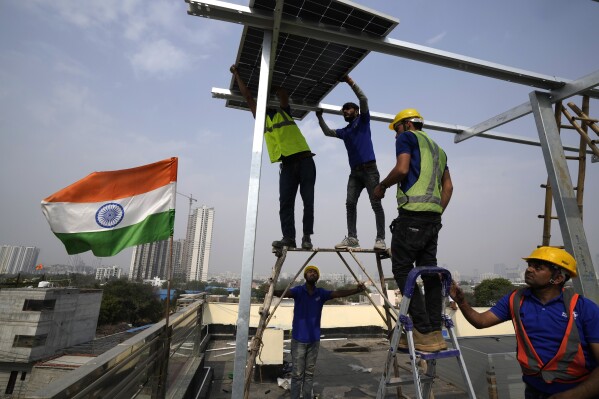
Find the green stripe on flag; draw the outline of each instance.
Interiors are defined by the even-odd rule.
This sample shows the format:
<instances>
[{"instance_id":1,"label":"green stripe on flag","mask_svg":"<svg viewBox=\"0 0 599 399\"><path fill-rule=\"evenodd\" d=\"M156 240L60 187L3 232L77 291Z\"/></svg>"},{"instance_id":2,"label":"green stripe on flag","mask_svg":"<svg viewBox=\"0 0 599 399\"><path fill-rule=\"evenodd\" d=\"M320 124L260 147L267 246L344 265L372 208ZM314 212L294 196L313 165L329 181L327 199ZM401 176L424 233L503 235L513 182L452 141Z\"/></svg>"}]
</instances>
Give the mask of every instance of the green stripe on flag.
<instances>
[{"instance_id":1,"label":"green stripe on flag","mask_svg":"<svg viewBox=\"0 0 599 399\"><path fill-rule=\"evenodd\" d=\"M64 244L68 254L73 255L91 250L95 256L104 257L114 256L127 247L168 239L173 233L174 227L175 209L168 210L170 211L154 214L149 216L140 223L123 228L97 232L69 233L54 233Z\"/></svg>"}]
</instances>

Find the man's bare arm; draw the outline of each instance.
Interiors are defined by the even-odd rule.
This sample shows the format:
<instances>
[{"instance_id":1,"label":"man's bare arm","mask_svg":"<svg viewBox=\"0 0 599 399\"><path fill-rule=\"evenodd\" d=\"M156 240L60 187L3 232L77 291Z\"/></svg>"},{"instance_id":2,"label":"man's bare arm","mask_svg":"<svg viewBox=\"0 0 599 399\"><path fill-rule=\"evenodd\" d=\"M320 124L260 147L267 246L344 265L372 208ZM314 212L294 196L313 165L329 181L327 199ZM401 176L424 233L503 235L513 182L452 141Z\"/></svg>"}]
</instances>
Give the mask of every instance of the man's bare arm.
<instances>
[{"instance_id":1,"label":"man's bare arm","mask_svg":"<svg viewBox=\"0 0 599 399\"><path fill-rule=\"evenodd\" d=\"M493 312L487 311L480 313L472 308L465 298L463 292L453 280L450 289L450 294L466 319L471 325L478 329L490 327L498 324L502 322Z\"/></svg>"},{"instance_id":2,"label":"man's bare arm","mask_svg":"<svg viewBox=\"0 0 599 399\"><path fill-rule=\"evenodd\" d=\"M385 190L390 187L402 181L408 173L411 157L410 153L404 153L397 156L396 160L396 164L392 170L389 173L386 178L381 181L375 188L373 195L375 199L380 199L384 197Z\"/></svg>"},{"instance_id":3,"label":"man's bare arm","mask_svg":"<svg viewBox=\"0 0 599 399\"><path fill-rule=\"evenodd\" d=\"M359 283L356 287L355 289L341 290L337 290L332 292L331 295L331 299L339 298L357 294L358 293L362 292L365 290L365 286L363 283Z\"/></svg>"},{"instance_id":4,"label":"man's bare arm","mask_svg":"<svg viewBox=\"0 0 599 399\"><path fill-rule=\"evenodd\" d=\"M447 168L443 174L441 184L442 185L441 190L441 202L440 204L444 211L450 201L453 191L453 186L449 170Z\"/></svg>"}]
</instances>

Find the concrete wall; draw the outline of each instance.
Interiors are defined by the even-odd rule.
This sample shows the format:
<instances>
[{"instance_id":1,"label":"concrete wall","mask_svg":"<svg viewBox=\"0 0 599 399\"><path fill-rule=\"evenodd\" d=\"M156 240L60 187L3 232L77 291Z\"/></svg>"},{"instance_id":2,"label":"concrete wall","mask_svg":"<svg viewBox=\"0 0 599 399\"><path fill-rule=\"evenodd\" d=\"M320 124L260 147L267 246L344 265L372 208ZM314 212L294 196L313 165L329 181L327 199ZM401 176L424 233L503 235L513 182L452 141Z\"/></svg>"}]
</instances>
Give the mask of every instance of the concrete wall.
<instances>
[{"instance_id":1,"label":"concrete wall","mask_svg":"<svg viewBox=\"0 0 599 399\"><path fill-rule=\"evenodd\" d=\"M102 290L84 290L65 288L26 288L22 289L0 289L0 307L3 311L4 322L0 331L0 362L28 362L53 355L57 350L92 340L95 335L102 295ZM44 345L31 348L14 348L13 343L16 335L23 335L38 336L48 334ZM22 311L26 299L45 300L56 300L54 310L30 311Z\"/></svg>"},{"instance_id":2,"label":"concrete wall","mask_svg":"<svg viewBox=\"0 0 599 399\"><path fill-rule=\"evenodd\" d=\"M331 328L365 326L379 326L384 328L385 324L380 316L371 304L364 305L325 305L321 321L321 328ZM514 335L513 325L509 322L503 323L493 327L481 330L477 330L466 321L460 311L447 310L454 323L457 336ZM238 304L222 303L207 303L203 319L204 324L236 325L238 310ZM293 316L293 302L287 302L277 308L273 317L268 326L287 330L291 329ZM259 319L258 311L261 305L252 304L250 314L250 327L257 327ZM474 308L481 313L489 308ZM379 307L380 311L384 314L384 307Z\"/></svg>"}]
</instances>

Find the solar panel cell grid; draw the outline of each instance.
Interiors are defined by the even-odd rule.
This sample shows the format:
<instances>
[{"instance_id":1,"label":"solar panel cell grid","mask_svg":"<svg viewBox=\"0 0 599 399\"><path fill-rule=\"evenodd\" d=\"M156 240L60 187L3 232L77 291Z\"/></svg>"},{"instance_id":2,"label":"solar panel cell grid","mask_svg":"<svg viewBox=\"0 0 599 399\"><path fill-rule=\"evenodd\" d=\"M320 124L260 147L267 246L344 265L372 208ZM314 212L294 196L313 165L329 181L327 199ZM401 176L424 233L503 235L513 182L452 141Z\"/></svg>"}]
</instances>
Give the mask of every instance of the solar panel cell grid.
<instances>
[{"instance_id":1,"label":"solar panel cell grid","mask_svg":"<svg viewBox=\"0 0 599 399\"><path fill-rule=\"evenodd\" d=\"M271 87L280 86L287 90L293 102L312 105L320 102L338 82L338 79L347 74L367 55L367 51L347 46L289 34L281 33L279 36ZM396 25L397 21L350 6L343 1L325 0L285 0L283 10L283 19L289 19L316 22L379 36L387 35ZM246 26L244 30L237 62L241 76L254 95L258 92L260 59L263 35L263 30ZM272 13L276 4L276 0L255 0L249 5L255 9ZM229 100L226 106L247 109L247 105L243 102ZM233 78L229 89L239 95L239 90ZM298 118L304 117L307 112L294 110L292 116Z\"/></svg>"}]
</instances>

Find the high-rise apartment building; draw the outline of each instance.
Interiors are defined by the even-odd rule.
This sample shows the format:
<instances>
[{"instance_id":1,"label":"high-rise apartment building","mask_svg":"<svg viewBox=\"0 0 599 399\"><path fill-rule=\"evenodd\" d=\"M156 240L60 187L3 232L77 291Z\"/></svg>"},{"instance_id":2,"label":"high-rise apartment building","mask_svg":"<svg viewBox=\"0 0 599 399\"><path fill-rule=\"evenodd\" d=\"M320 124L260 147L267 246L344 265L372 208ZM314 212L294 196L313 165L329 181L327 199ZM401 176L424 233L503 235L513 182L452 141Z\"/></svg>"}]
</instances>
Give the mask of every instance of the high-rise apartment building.
<instances>
[{"instance_id":1,"label":"high-rise apartment building","mask_svg":"<svg viewBox=\"0 0 599 399\"><path fill-rule=\"evenodd\" d=\"M130 266L129 279L135 281L140 281L153 279L158 276L161 279L168 280L168 267L171 255L170 250L170 239L139 245L134 248ZM173 240L173 270L181 270L183 240Z\"/></svg>"},{"instance_id":2,"label":"high-rise apartment building","mask_svg":"<svg viewBox=\"0 0 599 399\"><path fill-rule=\"evenodd\" d=\"M202 206L193 210L192 216L190 215L186 241L187 245L186 264L187 269L186 277L187 281L191 281L195 280L202 281L207 281L212 240L214 216L214 208L210 208L206 206Z\"/></svg>"},{"instance_id":3,"label":"high-rise apartment building","mask_svg":"<svg viewBox=\"0 0 599 399\"><path fill-rule=\"evenodd\" d=\"M122 273L122 269L120 267L116 266L113 266L109 267L98 267L96 270L95 279L103 281L113 279L118 279L120 278Z\"/></svg>"},{"instance_id":4,"label":"high-rise apartment building","mask_svg":"<svg viewBox=\"0 0 599 399\"><path fill-rule=\"evenodd\" d=\"M36 247L14 246L4 245L0 247L0 273L13 274L21 272L33 272L39 255L40 249Z\"/></svg>"}]
</instances>

